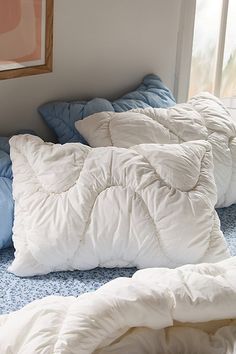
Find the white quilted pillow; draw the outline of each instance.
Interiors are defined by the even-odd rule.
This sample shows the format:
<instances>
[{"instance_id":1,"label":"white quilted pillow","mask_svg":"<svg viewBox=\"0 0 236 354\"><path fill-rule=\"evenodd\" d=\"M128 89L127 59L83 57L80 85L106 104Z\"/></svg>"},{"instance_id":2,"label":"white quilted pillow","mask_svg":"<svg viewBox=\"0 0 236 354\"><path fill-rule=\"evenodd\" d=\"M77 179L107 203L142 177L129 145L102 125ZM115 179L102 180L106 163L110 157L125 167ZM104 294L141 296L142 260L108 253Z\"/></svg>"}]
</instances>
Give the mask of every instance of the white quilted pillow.
<instances>
[{"instance_id":1,"label":"white quilted pillow","mask_svg":"<svg viewBox=\"0 0 236 354\"><path fill-rule=\"evenodd\" d=\"M110 146L125 147L127 148L133 145L141 144L154 143L175 144L187 141L200 140L207 140L212 146L214 166L214 174L217 187L217 207L224 207L236 203L236 126L230 114L218 98L208 93L203 93L194 97L187 103L183 104L179 104L173 107L165 109L161 108L155 108L139 109L131 111L119 113L113 112L105 112L97 113L75 123L76 128L92 147Z\"/></svg>"},{"instance_id":2,"label":"white quilted pillow","mask_svg":"<svg viewBox=\"0 0 236 354\"><path fill-rule=\"evenodd\" d=\"M19 276L29 276L62 270L89 269L99 266L104 267L175 267L186 263L215 262L227 258L229 254L222 234L219 228L219 220L215 211L216 193L213 175L211 149L209 144L202 141L177 145L141 145L128 149L111 147L94 149L77 143L64 145L45 143L39 138L28 135L14 136L10 141L14 176L13 185L13 193L15 201L15 219L13 231L14 245L16 249L15 258L9 270Z\"/></svg>"}]
</instances>

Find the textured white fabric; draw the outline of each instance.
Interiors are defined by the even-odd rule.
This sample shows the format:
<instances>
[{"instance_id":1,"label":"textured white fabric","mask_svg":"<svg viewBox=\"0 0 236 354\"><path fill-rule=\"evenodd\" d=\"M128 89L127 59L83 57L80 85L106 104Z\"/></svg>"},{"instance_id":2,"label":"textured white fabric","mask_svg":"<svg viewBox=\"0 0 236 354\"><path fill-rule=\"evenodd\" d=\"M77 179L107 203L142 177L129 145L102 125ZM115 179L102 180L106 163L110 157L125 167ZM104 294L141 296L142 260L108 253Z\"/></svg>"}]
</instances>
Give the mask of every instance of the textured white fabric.
<instances>
[{"instance_id":1,"label":"textured white fabric","mask_svg":"<svg viewBox=\"0 0 236 354\"><path fill-rule=\"evenodd\" d=\"M85 294L77 298L71 297L49 297L33 302L19 311L0 317L0 354L12 353L25 354L88 354L92 353L103 354L107 353L126 354L165 354L193 354L197 353L206 354L236 354L236 257L218 263L214 264L188 265L175 269L149 269L136 272L132 278L120 278L113 280L94 292Z\"/></svg>"},{"instance_id":2,"label":"textured white fabric","mask_svg":"<svg viewBox=\"0 0 236 354\"><path fill-rule=\"evenodd\" d=\"M236 202L236 126L229 112L218 98L208 93L203 93L194 97L187 103L183 104L179 104L173 107L165 109L159 109L151 108L134 110L120 113L110 112L97 113L83 120L76 122L75 126L92 147L110 146L125 147L127 148L133 145L147 143L165 143L174 144L194 140L207 140L212 146L214 166L214 172L217 188L218 198L217 207L226 207Z\"/></svg>"},{"instance_id":3,"label":"textured white fabric","mask_svg":"<svg viewBox=\"0 0 236 354\"><path fill-rule=\"evenodd\" d=\"M28 135L14 136L10 141L13 167L13 194L15 201L15 218L13 232L13 240L16 251L15 258L9 270L19 276L28 276L62 270L89 269L97 267L136 267L140 268L160 266L174 267L188 263L198 263L202 261L215 262L227 258L229 253L219 226L219 220L214 208L216 200L216 190L213 175L211 148L207 142L203 141L173 145L141 145L128 149L110 147L93 149L78 143L64 145L45 143L39 138Z\"/></svg>"}]
</instances>

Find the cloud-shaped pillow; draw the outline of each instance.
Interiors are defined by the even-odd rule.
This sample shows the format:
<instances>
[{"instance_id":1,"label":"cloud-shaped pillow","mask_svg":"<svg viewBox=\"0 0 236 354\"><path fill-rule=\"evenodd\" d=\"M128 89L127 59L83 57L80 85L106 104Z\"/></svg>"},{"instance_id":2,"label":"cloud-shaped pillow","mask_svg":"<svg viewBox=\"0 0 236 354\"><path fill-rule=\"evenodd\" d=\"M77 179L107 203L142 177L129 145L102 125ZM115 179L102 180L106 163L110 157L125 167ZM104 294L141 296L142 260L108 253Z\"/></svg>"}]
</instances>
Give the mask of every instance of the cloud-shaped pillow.
<instances>
[{"instance_id":1,"label":"cloud-shaped pillow","mask_svg":"<svg viewBox=\"0 0 236 354\"><path fill-rule=\"evenodd\" d=\"M165 86L157 75L147 75L140 86L136 90L126 94L120 98L114 101L110 101L102 98L95 98L89 101L76 101L68 102L64 101L50 102L41 106L38 110L47 124L55 133L60 143L75 142L87 143L75 128L74 123L78 120L97 112L108 111L118 112L127 111L135 108L158 107L166 107L173 106L176 102L170 90Z\"/></svg>"},{"instance_id":2,"label":"cloud-shaped pillow","mask_svg":"<svg viewBox=\"0 0 236 354\"><path fill-rule=\"evenodd\" d=\"M27 135L13 137L10 141L14 177L13 184L13 193L15 201L15 216L13 240L17 256L8 270L19 276L29 276L57 271L78 269L83 270L99 267L174 267L188 263L215 262L228 257L229 253L222 233L219 227L219 220L214 207L216 200L216 189L214 181L211 148L209 143L203 141L172 145L140 145L129 149L110 147L93 149L85 145L76 143L63 145L44 143L40 138Z\"/></svg>"}]
</instances>

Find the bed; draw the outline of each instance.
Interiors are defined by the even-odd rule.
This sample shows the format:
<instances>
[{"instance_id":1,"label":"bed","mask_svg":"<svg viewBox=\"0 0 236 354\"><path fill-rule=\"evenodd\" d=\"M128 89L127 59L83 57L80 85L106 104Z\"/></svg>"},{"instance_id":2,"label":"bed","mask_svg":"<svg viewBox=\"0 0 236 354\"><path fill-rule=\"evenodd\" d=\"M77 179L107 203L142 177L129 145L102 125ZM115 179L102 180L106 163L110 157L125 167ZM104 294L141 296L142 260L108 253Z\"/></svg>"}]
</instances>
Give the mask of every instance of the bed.
<instances>
[{"instance_id":1,"label":"bed","mask_svg":"<svg viewBox=\"0 0 236 354\"><path fill-rule=\"evenodd\" d=\"M96 269L88 271L80 271L68 272L52 273L45 276L37 276L33 278L19 278L7 272L7 268L13 260L14 249L10 248L0 251L0 314L5 314L21 308L35 299L39 299L49 295L77 296L83 293L95 290L109 281L118 277L131 277L136 270L135 268L113 269ZM218 213L221 220L221 228L224 233L232 255L236 255L236 205L226 208L218 209Z\"/></svg>"}]
</instances>

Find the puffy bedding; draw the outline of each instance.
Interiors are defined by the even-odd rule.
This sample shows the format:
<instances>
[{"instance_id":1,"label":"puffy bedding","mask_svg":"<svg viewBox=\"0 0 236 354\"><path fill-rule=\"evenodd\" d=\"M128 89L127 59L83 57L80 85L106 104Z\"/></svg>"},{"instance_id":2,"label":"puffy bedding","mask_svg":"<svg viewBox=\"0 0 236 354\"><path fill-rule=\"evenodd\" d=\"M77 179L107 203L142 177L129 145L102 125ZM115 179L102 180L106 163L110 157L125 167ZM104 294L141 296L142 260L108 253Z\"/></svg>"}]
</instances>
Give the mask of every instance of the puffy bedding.
<instances>
[{"instance_id":1,"label":"puffy bedding","mask_svg":"<svg viewBox=\"0 0 236 354\"><path fill-rule=\"evenodd\" d=\"M75 297L47 297L30 304L21 310L7 315L0 316L0 354L15 353L31 353L58 354L67 353L86 354L93 353L140 354L147 353L151 354L176 353L186 354L193 353L222 354L234 354L236 350L236 257L217 263L211 264L187 265L177 269L157 268L138 271L132 278L118 278L106 284L94 292Z\"/></svg>"},{"instance_id":2,"label":"puffy bedding","mask_svg":"<svg viewBox=\"0 0 236 354\"><path fill-rule=\"evenodd\" d=\"M216 192L213 174L212 158L210 144L200 141L174 145L141 145L126 149L110 147L93 149L81 144L71 144L59 145L44 143L40 138L26 135L12 137L10 143L14 177L13 184L13 193L15 201L15 219L13 231L13 239L16 250L15 259L8 270L19 276L29 276L57 271L78 269L83 270L98 267L136 267L140 268L160 266L174 267L188 263L215 262L227 258L229 254L222 234L219 228L219 220L214 208L216 200ZM181 251L176 253L176 244L181 245Z\"/></svg>"},{"instance_id":3,"label":"puffy bedding","mask_svg":"<svg viewBox=\"0 0 236 354\"><path fill-rule=\"evenodd\" d=\"M78 271L56 272L45 275L37 276L29 278L20 278L8 272L7 270L14 258L14 251L12 247L8 249L0 250L0 314L5 314L19 309L33 301L50 295L73 296L78 296L84 293L95 290L109 281L118 277L131 277L136 270L136 268L113 268L109 269L105 268L98 268L86 271Z\"/></svg>"},{"instance_id":4,"label":"puffy bedding","mask_svg":"<svg viewBox=\"0 0 236 354\"><path fill-rule=\"evenodd\" d=\"M152 74L145 77L140 85L136 90L132 91L113 101L102 98L97 98L87 101L56 101L47 103L38 108L44 120L56 135L60 143L75 142L87 143L74 127L74 123L78 120L90 115L96 112L109 111L121 112L136 108L155 107L166 107L173 106L176 102L170 90L166 87L158 76Z\"/></svg>"},{"instance_id":5,"label":"puffy bedding","mask_svg":"<svg viewBox=\"0 0 236 354\"><path fill-rule=\"evenodd\" d=\"M49 295L74 296L78 296L86 292L96 290L102 285L111 280L118 277L129 277L133 275L135 268L115 268L111 269L99 268L87 271L59 272L41 276L37 276L33 278L19 278L8 272L7 270L14 258L13 249L0 250L0 314L5 314L19 309L36 299L40 299ZM226 208L217 210L219 215L223 232L232 255L236 257L236 205Z\"/></svg>"},{"instance_id":6,"label":"puffy bedding","mask_svg":"<svg viewBox=\"0 0 236 354\"><path fill-rule=\"evenodd\" d=\"M12 245L12 230L14 215L14 203L12 193L12 172L10 154L9 137L0 137L0 249L6 248ZM35 135L34 131L30 130L20 130L17 134L29 133Z\"/></svg>"},{"instance_id":7,"label":"puffy bedding","mask_svg":"<svg viewBox=\"0 0 236 354\"><path fill-rule=\"evenodd\" d=\"M170 108L151 108L139 109L123 113L105 112L92 115L82 121L77 121L75 125L79 131L92 147L103 146L108 146L129 147L136 144L151 143L175 144L193 140L207 140L212 146L214 165L214 174L217 187L218 196L217 207L221 207L228 206L236 202L236 126L230 114L219 99L208 93L202 93L192 98L188 103L176 105Z\"/></svg>"},{"instance_id":8,"label":"puffy bedding","mask_svg":"<svg viewBox=\"0 0 236 354\"><path fill-rule=\"evenodd\" d=\"M13 218L14 204L12 194L12 177L11 162L10 158L9 153L10 148L9 147L8 138L0 137L0 249L11 246L12 240L12 232Z\"/></svg>"}]
</instances>

